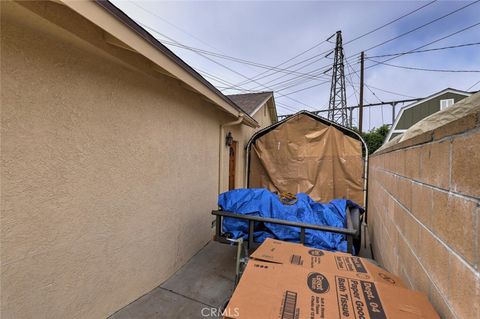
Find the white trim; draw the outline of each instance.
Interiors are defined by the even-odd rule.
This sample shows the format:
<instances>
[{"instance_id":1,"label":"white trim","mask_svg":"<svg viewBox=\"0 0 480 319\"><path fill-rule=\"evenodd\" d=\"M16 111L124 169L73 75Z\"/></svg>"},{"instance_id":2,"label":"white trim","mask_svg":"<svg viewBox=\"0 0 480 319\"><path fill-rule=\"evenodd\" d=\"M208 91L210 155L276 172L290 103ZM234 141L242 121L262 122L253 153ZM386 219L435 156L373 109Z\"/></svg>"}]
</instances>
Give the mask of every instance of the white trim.
<instances>
[{"instance_id":1,"label":"white trim","mask_svg":"<svg viewBox=\"0 0 480 319\"><path fill-rule=\"evenodd\" d=\"M440 110L442 110L451 106L455 103L455 100L452 98L448 99L441 99L440 102ZM445 102L446 105L442 105L442 102Z\"/></svg>"},{"instance_id":2,"label":"white trim","mask_svg":"<svg viewBox=\"0 0 480 319\"><path fill-rule=\"evenodd\" d=\"M386 138L385 143L390 141L391 140L391 136L393 133L393 131L399 131L394 128L398 125L399 120L402 116L404 111L406 110L414 107L429 100L433 99L443 94L448 93L452 93L466 96L467 97L473 94L468 92L467 92L449 88L448 88L441 91L427 97L419 101L413 103L406 106L402 107L391 128Z\"/></svg>"}]
</instances>

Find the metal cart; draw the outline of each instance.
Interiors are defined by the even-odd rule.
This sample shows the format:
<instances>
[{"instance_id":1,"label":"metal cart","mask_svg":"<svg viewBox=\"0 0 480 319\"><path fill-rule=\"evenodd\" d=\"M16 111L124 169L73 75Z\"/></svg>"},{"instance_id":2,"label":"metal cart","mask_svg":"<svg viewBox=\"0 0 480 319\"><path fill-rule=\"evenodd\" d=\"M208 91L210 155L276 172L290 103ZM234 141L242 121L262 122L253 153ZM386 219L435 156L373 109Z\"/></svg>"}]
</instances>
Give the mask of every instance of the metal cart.
<instances>
[{"instance_id":1,"label":"metal cart","mask_svg":"<svg viewBox=\"0 0 480 319\"><path fill-rule=\"evenodd\" d=\"M260 217L256 216L244 215L221 210L213 210L212 215L216 216L215 223L215 233L214 240L221 243L233 245L237 245L236 270L236 277L235 284L237 284L239 279L248 260L249 253L254 251L260 244L255 242L253 238L255 223L261 222L287 226L298 227L300 230L299 242L305 244L305 230L307 229L330 232L346 235L347 241L347 252L352 254L354 250L358 253L361 243L361 226L363 217L358 208L351 209L347 208L346 214L347 228L340 228L322 225L310 224L278 219ZM243 238L235 239L230 238L228 233L223 232L223 220L225 217L238 219L247 221L249 226L248 229L248 239L245 243Z\"/></svg>"}]
</instances>

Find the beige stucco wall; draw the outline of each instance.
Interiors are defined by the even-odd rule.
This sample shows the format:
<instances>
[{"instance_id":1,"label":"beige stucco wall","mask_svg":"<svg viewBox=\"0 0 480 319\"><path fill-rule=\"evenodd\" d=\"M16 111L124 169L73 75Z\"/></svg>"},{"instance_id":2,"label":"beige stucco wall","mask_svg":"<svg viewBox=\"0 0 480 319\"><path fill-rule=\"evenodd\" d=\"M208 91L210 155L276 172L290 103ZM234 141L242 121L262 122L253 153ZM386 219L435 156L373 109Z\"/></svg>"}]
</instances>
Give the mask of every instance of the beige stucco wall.
<instances>
[{"instance_id":1,"label":"beige stucco wall","mask_svg":"<svg viewBox=\"0 0 480 319\"><path fill-rule=\"evenodd\" d=\"M182 265L212 237L210 209L215 209L218 186L219 142L220 123L233 119L172 79L147 69L150 64L135 53L111 46L103 42L101 32L88 22L59 6L48 8L49 12L85 38L74 35L20 5L2 2L1 7L1 196L1 318L100 318L105 317L157 286Z\"/></svg>"}]
</instances>

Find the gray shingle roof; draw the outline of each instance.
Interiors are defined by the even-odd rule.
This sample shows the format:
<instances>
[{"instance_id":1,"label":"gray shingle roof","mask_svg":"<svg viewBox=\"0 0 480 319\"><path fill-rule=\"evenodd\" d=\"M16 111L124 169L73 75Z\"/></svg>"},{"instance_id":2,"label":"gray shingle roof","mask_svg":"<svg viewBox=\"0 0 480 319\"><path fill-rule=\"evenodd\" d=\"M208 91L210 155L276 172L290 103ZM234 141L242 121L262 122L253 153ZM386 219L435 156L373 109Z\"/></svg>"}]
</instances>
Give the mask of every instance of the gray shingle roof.
<instances>
[{"instance_id":1,"label":"gray shingle roof","mask_svg":"<svg viewBox=\"0 0 480 319\"><path fill-rule=\"evenodd\" d=\"M261 92L257 93L249 93L243 94L227 95L232 101L244 110L247 114L251 115L257 108L263 102L273 94L272 92Z\"/></svg>"}]
</instances>

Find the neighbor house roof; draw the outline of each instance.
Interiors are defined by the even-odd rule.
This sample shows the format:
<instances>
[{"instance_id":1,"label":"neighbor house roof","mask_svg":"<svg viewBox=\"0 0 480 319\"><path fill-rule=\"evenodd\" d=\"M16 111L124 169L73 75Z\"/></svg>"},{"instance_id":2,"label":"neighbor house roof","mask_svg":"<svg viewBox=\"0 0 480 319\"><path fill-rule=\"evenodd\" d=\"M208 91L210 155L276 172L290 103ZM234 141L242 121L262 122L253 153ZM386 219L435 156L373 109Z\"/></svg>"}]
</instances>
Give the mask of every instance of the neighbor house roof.
<instances>
[{"instance_id":1,"label":"neighbor house roof","mask_svg":"<svg viewBox=\"0 0 480 319\"><path fill-rule=\"evenodd\" d=\"M380 147L375 153L381 153L388 149L394 148L403 143L407 143L417 138L419 142L425 142L425 139L432 139L432 131L435 136L435 131L443 127L456 123L456 127L452 127L451 131L459 131L467 130L469 125L475 126L478 120L477 114L480 114L480 91L458 102L451 106L433 114L423 119L412 126L401 135L394 138ZM466 119L471 116L472 121L468 121L458 122L464 119ZM424 138L418 138L425 134L430 134L430 136L424 136ZM439 134L440 137L444 135Z\"/></svg>"},{"instance_id":2,"label":"neighbor house roof","mask_svg":"<svg viewBox=\"0 0 480 319\"><path fill-rule=\"evenodd\" d=\"M452 88L447 88L442 90L413 103L407 105L403 107L402 107L400 111L396 117L394 122L390 129L385 141L390 141L392 134L396 132L396 128L400 119L402 116L405 110L415 107L430 100L442 95L446 93L455 93L460 95L469 96L474 93L470 92L456 89Z\"/></svg>"},{"instance_id":3,"label":"neighbor house roof","mask_svg":"<svg viewBox=\"0 0 480 319\"><path fill-rule=\"evenodd\" d=\"M201 95L218 107L231 114L236 117L243 117L245 124L254 127L258 127L258 123L254 119L197 72L126 14L110 2L105 0L76 1L58 0L63 4L89 20L103 30L109 35L113 37L110 41L114 42L118 42L119 46L138 53L154 63L158 67L158 71L181 81L191 90Z\"/></svg>"},{"instance_id":4,"label":"neighbor house roof","mask_svg":"<svg viewBox=\"0 0 480 319\"><path fill-rule=\"evenodd\" d=\"M241 94L227 95L233 102L239 106L246 112L250 115L253 116L256 112L273 94L272 92L260 92L256 93L251 93Z\"/></svg>"}]
</instances>

